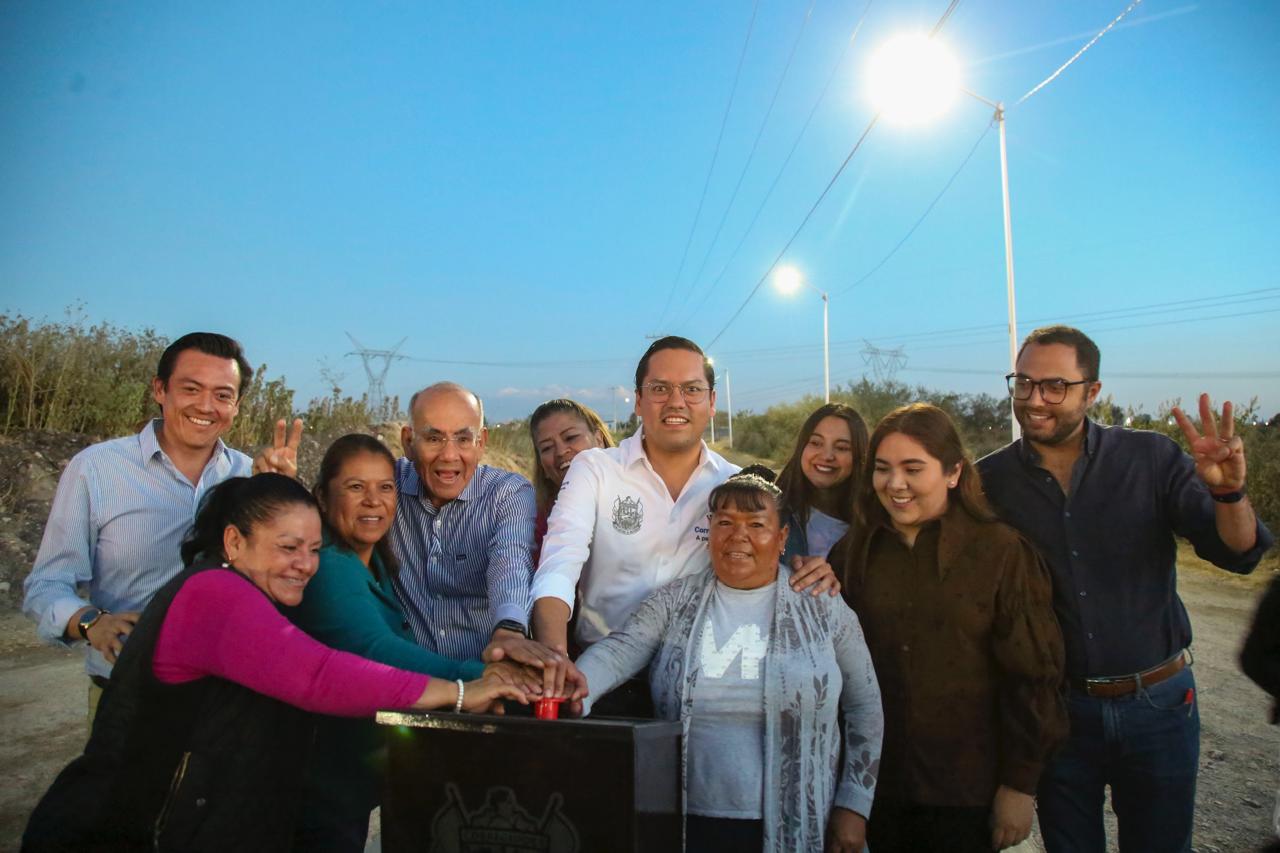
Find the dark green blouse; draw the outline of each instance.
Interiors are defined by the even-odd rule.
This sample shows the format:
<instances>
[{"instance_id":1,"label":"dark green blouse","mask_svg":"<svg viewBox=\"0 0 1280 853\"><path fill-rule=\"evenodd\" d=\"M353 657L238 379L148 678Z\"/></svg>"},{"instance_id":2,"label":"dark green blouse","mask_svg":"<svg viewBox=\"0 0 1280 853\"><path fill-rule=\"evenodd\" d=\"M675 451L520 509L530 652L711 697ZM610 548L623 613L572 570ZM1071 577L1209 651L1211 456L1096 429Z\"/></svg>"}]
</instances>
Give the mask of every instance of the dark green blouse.
<instances>
[{"instance_id":1,"label":"dark green blouse","mask_svg":"<svg viewBox=\"0 0 1280 853\"><path fill-rule=\"evenodd\" d=\"M371 570L352 552L326 541L317 572L306 587L301 604L285 610L294 624L327 646L399 668L424 673L436 678L472 680L481 677L484 665L479 660L457 661L437 654L416 644L384 565L374 552ZM332 822L335 814L350 814L352 820L367 820L369 810L378 802L383 741L377 725L369 718L342 718L319 715L316 738L305 786L304 810Z\"/></svg>"}]
</instances>

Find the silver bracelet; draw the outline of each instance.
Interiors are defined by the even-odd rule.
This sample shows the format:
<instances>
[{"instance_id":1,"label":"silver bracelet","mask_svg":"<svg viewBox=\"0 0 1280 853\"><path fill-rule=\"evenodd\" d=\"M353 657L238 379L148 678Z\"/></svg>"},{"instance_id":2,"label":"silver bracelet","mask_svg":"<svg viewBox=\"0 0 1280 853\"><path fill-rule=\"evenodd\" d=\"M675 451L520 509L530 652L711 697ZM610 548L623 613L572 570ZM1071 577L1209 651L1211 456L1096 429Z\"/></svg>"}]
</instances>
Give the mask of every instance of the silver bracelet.
<instances>
[{"instance_id":1,"label":"silver bracelet","mask_svg":"<svg viewBox=\"0 0 1280 853\"><path fill-rule=\"evenodd\" d=\"M458 689L458 693L454 708L454 713L460 713L462 710L465 692L465 687L464 683L460 678L455 681Z\"/></svg>"}]
</instances>

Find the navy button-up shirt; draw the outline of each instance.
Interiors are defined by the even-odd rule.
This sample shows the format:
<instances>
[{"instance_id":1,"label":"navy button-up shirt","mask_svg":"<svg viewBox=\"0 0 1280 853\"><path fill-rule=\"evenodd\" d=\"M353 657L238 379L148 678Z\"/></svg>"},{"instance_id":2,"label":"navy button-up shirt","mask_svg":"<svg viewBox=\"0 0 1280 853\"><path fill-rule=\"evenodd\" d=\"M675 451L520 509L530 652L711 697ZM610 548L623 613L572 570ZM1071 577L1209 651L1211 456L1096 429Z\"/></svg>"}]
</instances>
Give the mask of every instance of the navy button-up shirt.
<instances>
[{"instance_id":1,"label":"navy button-up shirt","mask_svg":"<svg viewBox=\"0 0 1280 853\"><path fill-rule=\"evenodd\" d=\"M1166 660L1191 643L1191 624L1176 591L1176 534L1189 540L1200 557L1230 572L1250 573L1274 539L1259 520L1255 547L1240 555L1230 550L1217 534L1214 504L1191 459L1175 442L1160 433L1102 426L1086 420L1085 449L1073 467L1069 495L1064 493L1031 445L1020 439L977 462L987 495L1002 518L1032 540L1047 560L1053 580L1054 606L1064 637L1068 677L1100 677L1141 672Z\"/></svg>"}]
</instances>

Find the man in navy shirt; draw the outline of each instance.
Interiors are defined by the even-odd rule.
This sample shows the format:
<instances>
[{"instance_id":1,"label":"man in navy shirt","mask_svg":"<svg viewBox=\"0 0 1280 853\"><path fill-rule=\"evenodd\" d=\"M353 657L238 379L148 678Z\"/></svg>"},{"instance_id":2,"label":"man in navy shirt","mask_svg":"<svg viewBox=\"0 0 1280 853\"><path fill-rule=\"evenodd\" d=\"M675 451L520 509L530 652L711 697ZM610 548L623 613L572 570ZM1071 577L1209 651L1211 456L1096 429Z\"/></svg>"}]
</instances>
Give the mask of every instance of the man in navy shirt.
<instances>
[{"instance_id":1,"label":"man in navy shirt","mask_svg":"<svg viewBox=\"0 0 1280 853\"><path fill-rule=\"evenodd\" d=\"M1273 540L1245 497L1245 458L1242 440L1234 434L1231 403L1225 403L1218 423L1206 395L1200 396L1201 433L1179 408L1173 412L1191 447L1191 457L1163 434L1096 425L1084 414L1100 393L1098 348L1082 331L1064 326L1050 326L1029 334L1007 381L1023 437L978 462L986 493L1003 518L1033 540L1047 561L1053 580L1055 610L1065 638L1070 739L1044 772L1038 791L1038 816L1048 852L1106 850L1102 812L1105 787L1110 784L1122 851L1190 851L1199 747L1199 708L1187 648L1192 640L1188 616L1176 592L1176 535L1188 539L1199 556L1230 572L1250 573Z\"/></svg>"}]
</instances>

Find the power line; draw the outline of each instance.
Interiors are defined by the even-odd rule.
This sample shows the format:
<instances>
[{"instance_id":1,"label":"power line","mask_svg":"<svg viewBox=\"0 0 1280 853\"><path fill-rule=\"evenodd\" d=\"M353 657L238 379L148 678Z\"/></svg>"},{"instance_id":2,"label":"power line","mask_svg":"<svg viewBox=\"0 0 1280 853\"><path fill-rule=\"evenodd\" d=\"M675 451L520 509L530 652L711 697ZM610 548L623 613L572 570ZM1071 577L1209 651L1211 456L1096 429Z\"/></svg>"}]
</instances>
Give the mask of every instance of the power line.
<instances>
[{"instance_id":1,"label":"power line","mask_svg":"<svg viewBox=\"0 0 1280 853\"><path fill-rule=\"evenodd\" d=\"M993 122L989 122L959 166L947 181L942 189L897 244L876 264L867 273L835 295L842 295L852 290L870 278L886 264L910 238L925 220L968 164L989 132Z\"/></svg>"},{"instance_id":2,"label":"power line","mask_svg":"<svg viewBox=\"0 0 1280 853\"><path fill-rule=\"evenodd\" d=\"M753 230L759 218L780 182L820 106L825 100L831 86L854 45L873 0L868 0L846 43L842 52L808 114L771 184L761 200L742 235L721 267L719 272L696 306L676 328L683 328L697 315L717 288Z\"/></svg>"},{"instance_id":3,"label":"power line","mask_svg":"<svg viewBox=\"0 0 1280 853\"><path fill-rule=\"evenodd\" d=\"M1104 381L1110 379L1267 379L1280 378L1280 371L1213 371L1183 372L1141 371L1137 372L1105 372L1102 377ZM908 372L932 373L966 375L994 375L991 369L915 366L901 368Z\"/></svg>"},{"instance_id":4,"label":"power line","mask_svg":"<svg viewBox=\"0 0 1280 853\"><path fill-rule=\"evenodd\" d=\"M489 361L442 359L400 356L406 360L422 363L443 364L459 366L544 368L551 367L581 367L623 364L629 364L634 362L624 358L533 361Z\"/></svg>"},{"instance_id":5,"label":"power line","mask_svg":"<svg viewBox=\"0 0 1280 853\"><path fill-rule=\"evenodd\" d=\"M1269 300L1280 298L1280 286L1190 299L1103 310L1062 315L1043 316L1025 323L1030 324L1094 319L1101 320L1126 319L1125 315L1140 316L1144 314L1166 313L1193 309L1207 302L1217 303L1229 299L1236 300L1236 304ZM872 340L896 342L921 338L935 339L939 337L1007 328L1004 323L993 323L974 326L878 337Z\"/></svg>"},{"instance_id":6,"label":"power line","mask_svg":"<svg viewBox=\"0 0 1280 853\"><path fill-rule=\"evenodd\" d=\"M747 158L741 170L702 260L692 279L684 301L686 302L695 290L721 234L728 217L751 165L789 72L791 66L813 11L816 0L810 0L800 28L792 43L791 48L751 147Z\"/></svg>"},{"instance_id":7,"label":"power line","mask_svg":"<svg viewBox=\"0 0 1280 853\"><path fill-rule=\"evenodd\" d=\"M717 161L728 120L736 95L742 69L753 32L759 6L759 0L755 0L753 7L748 29L740 54L729 98L722 118L713 153L695 213L676 274L658 322L659 327L665 319L684 269L695 232L697 228Z\"/></svg>"},{"instance_id":8,"label":"power line","mask_svg":"<svg viewBox=\"0 0 1280 853\"><path fill-rule=\"evenodd\" d=\"M762 275L746 298L706 347L711 348L724 334L758 292L771 273L807 224L848 164L860 148L867 137L878 121L880 113L876 113L872 118L855 144L792 235Z\"/></svg>"},{"instance_id":9,"label":"power line","mask_svg":"<svg viewBox=\"0 0 1280 853\"><path fill-rule=\"evenodd\" d=\"M1142 0L1132 0L1130 5L1097 34L1060 67L1021 97L1014 105L1015 107L1022 104L1059 76L1126 16L1142 2Z\"/></svg>"},{"instance_id":10,"label":"power line","mask_svg":"<svg viewBox=\"0 0 1280 853\"><path fill-rule=\"evenodd\" d=\"M1102 322L1200 308L1207 303L1219 303L1230 300L1235 305L1272 301L1280 298L1280 287L1270 287L1192 298L1070 314L1046 315L1026 321L1028 325L1093 319ZM414 362L460 366L519 368L584 367L632 365L635 359L624 357L577 359L502 361L426 358L396 354L396 358ZM922 339L932 340L954 336L981 334L1006 329L1002 322L881 336L868 339L874 342L899 343ZM796 344L791 345L720 351L715 357L737 360L769 358L777 359L806 356L821 348L821 344ZM866 345L863 339L831 341L832 350ZM949 343L945 347L977 345L994 342L990 337ZM1228 317L1249 316L1270 311L1265 310L1223 315ZM1145 327L1144 326L1104 327L1098 331ZM1192 317L1176 322L1189 322L1208 318Z\"/></svg>"},{"instance_id":11,"label":"power line","mask_svg":"<svg viewBox=\"0 0 1280 853\"><path fill-rule=\"evenodd\" d=\"M1124 330L1158 327L1188 323L1200 323L1214 320L1247 317L1280 312L1280 308L1269 309L1223 314L1201 317L1201 316L1161 321L1150 323L1113 326L1097 329L1090 329L1093 334ZM983 339L985 340L964 341L948 344L928 345L916 349L937 349L979 345L991 343L1001 342L1005 339Z\"/></svg>"},{"instance_id":12,"label":"power line","mask_svg":"<svg viewBox=\"0 0 1280 853\"><path fill-rule=\"evenodd\" d=\"M1280 287L1272 287L1187 299L1064 315L1059 314L1044 316L1026 322L1032 324L1093 319L1105 320L1126 319L1126 317L1109 315L1136 315L1191 310L1207 302L1220 302L1233 299L1233 304L1272 300L1280 297ZM873 337L872 341L897 343L917 339L928 339L1001 330L1007 328L1003 322ZM791 355L809 354L821 347L816 344L801 344L764 348L724 351L719 356L738 359L756 356L784 357ZM863 343L860 338L831 342L832 349L856 346ZM991 339L983 339L977 343L986 343Z\"/></svg>"},{"instance_id":13,"label":"power line","mask_svg":"<svg viewBox=\"0 0 1280 853\"><path fill-rule=\"evenodd\" d=\"M747 296L720 330L707 345L709 349L720 339L758 292L774 269L803 230L828 194L853 157L861 147L881 116L878 111L872 118L855 144L783 247ZM949 18L959 4L960 0L952 0L930 33L931 37L937 33Z\"/></svg>"}]
</instances>

